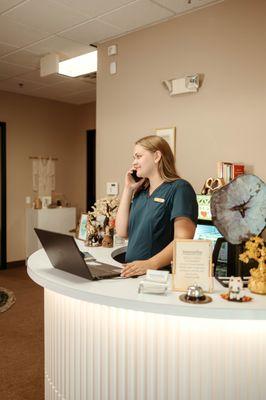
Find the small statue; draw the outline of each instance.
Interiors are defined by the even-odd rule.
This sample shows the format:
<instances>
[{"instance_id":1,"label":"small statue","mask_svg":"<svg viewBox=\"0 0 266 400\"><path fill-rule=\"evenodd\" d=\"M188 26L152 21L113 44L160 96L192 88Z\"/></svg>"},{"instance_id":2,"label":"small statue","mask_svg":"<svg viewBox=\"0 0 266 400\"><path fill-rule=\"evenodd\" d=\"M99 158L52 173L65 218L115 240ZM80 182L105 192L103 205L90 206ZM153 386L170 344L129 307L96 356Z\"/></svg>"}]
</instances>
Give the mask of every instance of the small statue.
<instances>
[{"instance_id":1,"label":"small statue","mask_svg":"<svg viewBox=\"0 0 266 400\"><path fill-rule=\"evenodd\" d=\"M36 209L42 209L42 202L40 198L38 197L36 197L33 203L33 208Z\"/></svg>"},{"instance_id":2,"label":"small statue","mask_svg":"<svg viewBox=\"0 0 266 400\"><path fill-rule=\"evenodd\" d=\"M206 195L210 195L215 191L222 187L224 184L224 183L223 179L219 178L215 178L209 177L205 182L203 187L201 191L201 194Z\"/></svg>"},{"instance_id":3,"label":"small statue","mask_svg":"<svg viewBox=\"0 0 266 400\"><path fill-rule=\"evenodd\" d=\"M108 226L106 226L105 231L104 238L103 236L102 246L105 247L113 247L113 236L110 231L110 227Z\"/></svg>"},{"instance_id":4,"label":"small statue","mask_svg":"<svg viewBox=\"0 0 266 400\"><path fill-rule=\"evenodd\" d=\"M229 293L229 300L232 300L241 301L244 296L243 289L243 282L241 278L242 277L237 277L231 276L229 280L228 295Z\"/></svg>"},{"instance_id":5,"label":"small statue","mask_svg":"<svg viewBox=\"0 0 266 400\"><path fill-rule=\"evenodd\" d=\"M88 246L95 247L101 246L101 243L102 239L99 234L97 225L96 224L96 218L92 215L89 212L88 214L87 231L88 233L86 245Z\"/></svg>"}]
</instances>

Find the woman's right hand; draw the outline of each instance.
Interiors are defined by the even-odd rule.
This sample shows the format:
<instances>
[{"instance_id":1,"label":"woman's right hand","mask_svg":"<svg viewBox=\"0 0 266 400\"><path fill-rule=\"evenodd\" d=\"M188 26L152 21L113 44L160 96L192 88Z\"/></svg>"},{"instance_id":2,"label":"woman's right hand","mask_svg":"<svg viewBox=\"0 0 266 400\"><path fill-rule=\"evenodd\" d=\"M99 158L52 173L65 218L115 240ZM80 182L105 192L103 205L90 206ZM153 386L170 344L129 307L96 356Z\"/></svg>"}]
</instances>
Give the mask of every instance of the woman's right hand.
<instances>
[{"instance_id":1,"label":"woman's right hand","mask_svg":"<svg viewBox=\"0 0 266 400\"><path fill-rule=\"evenodd\" d=\"M135 181L132 175L132 173L134 170L134 168L131 168L131 169L127 171L125 178L125 187L128 189L132 189L130 190L134 191L138 190L141 187L145 180L145 178L140 179L138 182Z\"/></svg>"}]
</instances>

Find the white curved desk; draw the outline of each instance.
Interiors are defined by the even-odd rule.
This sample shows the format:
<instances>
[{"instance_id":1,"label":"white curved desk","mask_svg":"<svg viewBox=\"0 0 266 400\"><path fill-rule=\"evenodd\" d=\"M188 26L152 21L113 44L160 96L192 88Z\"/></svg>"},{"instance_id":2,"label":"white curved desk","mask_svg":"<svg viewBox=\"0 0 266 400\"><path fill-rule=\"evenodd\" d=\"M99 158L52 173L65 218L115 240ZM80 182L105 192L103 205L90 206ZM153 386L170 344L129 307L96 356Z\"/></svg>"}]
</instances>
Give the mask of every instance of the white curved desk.
<instances>
[{"instance_id":1,"label":"white curved desk","mask_svg":"<svg viewBox=\"0 0 266 400\"><path fill-rule=\"evenodd\" d=\"M53 268L43 250L39 250L28 258L28 274L37 283L45 288L45 364L46 400L191 400L255 400L264 399L266 388L266 380L264 379L266 346L266 297L253 295L254 301L243 304L227 302L219 297L219 293L225 290L217 284L212 303L201 305L193 305L182 303L178 298L179 293L169 291L166 296L138 294L137 289L141 277L134 279L119 279L96 281L89 281ZM82 242L78 242L81 249L87 250L99 260L115 265L120 265L112 259L111 252L119 253L122 249L85 248Z\"/></svg>"}]
</instances>

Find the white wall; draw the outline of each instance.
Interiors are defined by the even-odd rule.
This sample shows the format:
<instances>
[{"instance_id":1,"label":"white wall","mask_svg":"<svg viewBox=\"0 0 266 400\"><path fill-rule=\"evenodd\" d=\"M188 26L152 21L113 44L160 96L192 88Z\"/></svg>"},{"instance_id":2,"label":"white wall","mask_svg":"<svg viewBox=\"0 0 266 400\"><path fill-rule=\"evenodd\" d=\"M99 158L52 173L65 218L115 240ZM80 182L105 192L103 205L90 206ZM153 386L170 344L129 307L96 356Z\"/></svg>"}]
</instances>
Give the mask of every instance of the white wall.
<instances>
[{"instance_id":1,"label":"white wall","mask_svg":"<svg viewBox=\"0 0 266 400\"><path fill-rule=\"evenodd\" d=\"M266 83L265 76L266 54L265 49L266 31L265 19L266 11L266 2L262 0L228 0L216 5L128 35L101 45L99 49L99 68L97 86L97 197L105 195L105 182L110 181L118 181L122 186L124 174L131 162L134 141L142 136L153 133L156 128L163 127L176 126L177 132L176 148L178 173L190 181L198 192L209 176L216 176L216 161L245 162L248 171L253 172L265 180L266 176L265 159L266 137ZM200 91L196 94L187 94L171 97L161 83L165 79L184 76L195 72L203 74L204 78ZM107 47L114 43L118 45L118 55L111 58L107 56ZM109 63L116 59L118 73L112 77L109 73Z\"/></svg>"}]
</instances>

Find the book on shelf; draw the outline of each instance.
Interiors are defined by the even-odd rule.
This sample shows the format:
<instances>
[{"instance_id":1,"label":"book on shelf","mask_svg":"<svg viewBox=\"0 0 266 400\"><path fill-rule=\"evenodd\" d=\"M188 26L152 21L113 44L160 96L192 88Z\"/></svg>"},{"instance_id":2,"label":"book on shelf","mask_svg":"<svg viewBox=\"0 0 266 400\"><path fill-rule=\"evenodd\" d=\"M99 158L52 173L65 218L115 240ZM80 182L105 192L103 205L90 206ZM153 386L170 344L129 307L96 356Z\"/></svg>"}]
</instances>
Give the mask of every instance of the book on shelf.
<instances>
[{"instance_id":1,"label":"book on shelf","mask_svg":"<svg viewBox=\"0 0 266 400\"><path fill-rule=\"evenodd\" d=\"M232 164L232 177L233 179L240 175L244 174L245 173L245 169L244 164Z\"/></svg>"},{"instance_id":2,"label":"book on shelf","mask_svg":"<svg viewBox=\"0 0 266 400\"><path fill-rule=\"evenodd\" d=\"M217 174L218 178L223 180L225 184L229 183L232 179L234 179L238 176L245 173L245 168L244 164L240 163L235 163L218 161L217 164Z\"/></svg>"}]
</instances>

